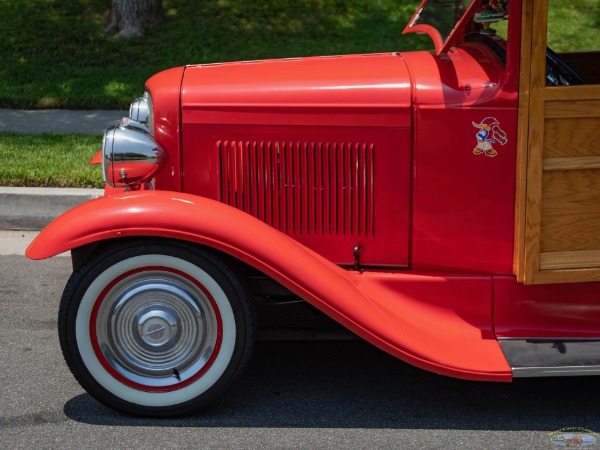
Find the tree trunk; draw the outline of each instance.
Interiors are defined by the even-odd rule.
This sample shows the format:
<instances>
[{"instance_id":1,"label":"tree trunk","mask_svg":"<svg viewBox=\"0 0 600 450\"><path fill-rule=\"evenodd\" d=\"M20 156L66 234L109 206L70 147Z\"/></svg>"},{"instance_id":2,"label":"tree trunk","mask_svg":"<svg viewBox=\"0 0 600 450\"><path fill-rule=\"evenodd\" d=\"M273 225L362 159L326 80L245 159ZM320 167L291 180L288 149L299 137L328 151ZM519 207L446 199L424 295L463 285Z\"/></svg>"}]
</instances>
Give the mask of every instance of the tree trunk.
<instances>
[{"instance_id":1,"label":"tree trunk","mask_svg":"<svg viewBox=\"0 0 600 450\"><path fill-rule=\"evenodd\" d=\"M143 35L148 28L160 22L163 16L163 9L162 0L112 0L112 21L104 32L109 35L118 33L122 38L129 38Z\"/></svg>"}]
</instances>

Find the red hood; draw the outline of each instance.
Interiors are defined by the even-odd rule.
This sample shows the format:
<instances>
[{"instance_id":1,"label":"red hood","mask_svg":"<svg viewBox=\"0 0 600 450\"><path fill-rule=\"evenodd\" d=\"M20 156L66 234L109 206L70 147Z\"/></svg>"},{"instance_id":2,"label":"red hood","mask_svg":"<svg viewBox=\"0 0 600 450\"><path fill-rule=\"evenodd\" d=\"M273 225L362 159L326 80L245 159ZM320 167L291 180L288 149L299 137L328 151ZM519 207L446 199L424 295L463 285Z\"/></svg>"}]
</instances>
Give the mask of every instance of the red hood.
<instances>
[{"instance_id":1,"label":"red hood","mask_svg":"<svg viewBox=\"0 0 600 450\"><path fill-rule=\"evenodd\" d=\"M375 54L326 57L315 57L188 66L185 71L182 86L182 124L225 124L329 126L365 126L410 127L411 85L408 70L402 58L396 54Z\"/></svg>"}]
</instances>

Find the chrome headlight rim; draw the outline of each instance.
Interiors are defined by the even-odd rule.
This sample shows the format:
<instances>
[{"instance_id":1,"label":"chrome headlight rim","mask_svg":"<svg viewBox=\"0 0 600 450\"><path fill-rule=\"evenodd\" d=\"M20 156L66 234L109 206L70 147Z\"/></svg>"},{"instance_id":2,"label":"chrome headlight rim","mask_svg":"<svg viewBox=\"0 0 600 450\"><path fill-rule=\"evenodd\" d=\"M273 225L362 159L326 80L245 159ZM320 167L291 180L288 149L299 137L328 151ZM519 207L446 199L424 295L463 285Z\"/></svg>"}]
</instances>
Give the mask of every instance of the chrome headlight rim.
<instances>
[{"instance_id":1,"label":"chrome headlight rim","mask_svg":"<svg viewBox=\"0 0 600 450\"><path fill-rule=\"evenodd\" d=\"M104 181L110 186L116 188L133 188L151 180L163 167L168 157L167 153L157 141L146 125L126 117L113 126L107 129L103 137L102 152L102 169Z\"/></svg>"},{"instance_id":2,"label":"chrome headlight rim","mask_svg":"<svg viewBox=\"0 0 600 450\"><path fill-rule=\"evenodd\" d=\"M153 112L153 107L152 98L149 92L145 91L142 97L137 98L130 104L129 113L129 117L130 119L140 123L146 125L151 132L153 132L154 121Z\"/></svg>"},{"instance_id":3,"label":"chrome headlight rim","mask_svg":"<svg viewBox=\"0 0 600 450\"><path fill-rule=\"evenodd\" d=\"M108 172L112 158L112 152L114 135L114 131L117 126L116 124L113 126L108 128L105 132L103 136L102 147L102 155L101 162L102 174L104 182L109 185L113 187L112 181L108 175Z\"/></svg>"},{"instance_id":4,"label":"chrome headlight rim","mask_svg":"<svg viewBox=\"0 0 600 450\"><path fill-rule=\"evenodd\" d=\"M150 91L145 91L144 96L146 99L148 107L148 120L146 124L148 127L151 133L154 134L154 110L152 97L149 92Z\"/></svg>"}]
</instances>

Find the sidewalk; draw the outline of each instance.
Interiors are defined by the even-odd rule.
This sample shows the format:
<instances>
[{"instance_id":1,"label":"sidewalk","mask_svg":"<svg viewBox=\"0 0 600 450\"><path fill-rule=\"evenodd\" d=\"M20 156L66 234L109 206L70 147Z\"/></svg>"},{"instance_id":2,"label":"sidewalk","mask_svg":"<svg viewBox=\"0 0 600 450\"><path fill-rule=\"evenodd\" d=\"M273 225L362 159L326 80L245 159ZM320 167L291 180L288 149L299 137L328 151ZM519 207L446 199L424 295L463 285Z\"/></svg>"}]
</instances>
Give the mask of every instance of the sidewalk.
<instances>
[{"instance_id":1,"label":"sidewalk","mask_svg":"<svg viewBox=\"0 0 600 450\"><path fill-rule=\"evenodd\" d=\"M104 190L98 189L80 189L0 187L0 230L40 230L62 213L83 202L102 196ZM128 111L116 110L105 111L101 110L86 111L60 110L20 110L0 109L0 132L11 131L32 134L49 133L90 134L101 134L110 126L123 117L128 115Z\"/></svg>"},{"instance_id":2,"label":"sidewalk","mask_svg":"<svg viewBox=\"0 0 600 450\"><path fill-rule=\"evenodd\" d=\"M123 117L128 115L128 111L117 110L23 110L0 109L0 132L12 131L31 134L52 133L85 134L103 134L105 130Z\"/></svg>"}]
</instances>

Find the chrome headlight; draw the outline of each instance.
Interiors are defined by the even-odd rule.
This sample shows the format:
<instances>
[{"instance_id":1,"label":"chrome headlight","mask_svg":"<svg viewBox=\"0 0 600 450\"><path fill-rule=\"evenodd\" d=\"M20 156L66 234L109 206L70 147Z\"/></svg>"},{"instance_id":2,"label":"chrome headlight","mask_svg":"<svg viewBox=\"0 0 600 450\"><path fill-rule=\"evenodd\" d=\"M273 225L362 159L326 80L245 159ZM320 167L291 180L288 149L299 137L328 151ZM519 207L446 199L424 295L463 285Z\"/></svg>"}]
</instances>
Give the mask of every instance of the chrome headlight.
<instances>
[{"instance_id":1,"label":"chrome headlight","mask_svg":"<svg viewBox=\"0 0 600 450\"><path fill-rule=\"evenodd\" d=\"M149 93L146 91L142 97L136 99L131 103L129 111L129 118L133 120L148 126L149 130L153 133L153 110L152 99Z\"/></svg>"},{"instance_id":2,"label":"chrome headlight","mask_svg":"<svg viewBox=\"0 0 600 450\"><path fill-rule=\"evenodd\" d=\"M162 169L168 158L167 152L163 149L146 126L128 118L123 118L120 122L106 131L103 138L102 159L103 176L106 183L113 187L120 188L126 188L135 186L150 180Z\"/></svg>"}]
</instances>

